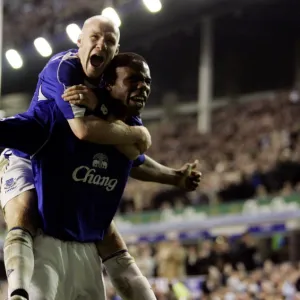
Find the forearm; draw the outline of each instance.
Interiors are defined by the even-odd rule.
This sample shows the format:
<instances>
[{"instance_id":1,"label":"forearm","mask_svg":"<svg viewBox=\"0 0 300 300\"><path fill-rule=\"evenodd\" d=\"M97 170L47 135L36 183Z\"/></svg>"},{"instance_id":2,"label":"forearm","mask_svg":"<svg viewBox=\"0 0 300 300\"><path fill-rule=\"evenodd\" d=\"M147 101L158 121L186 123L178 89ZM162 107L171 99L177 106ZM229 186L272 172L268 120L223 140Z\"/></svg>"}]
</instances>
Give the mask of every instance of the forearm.
<instances>
[{"instance_id":1,"label":"forearm","mask_svg":"<svg viewBox=\"0 0 300 300\"><path fill-rule=\"evenodd\" d=\"M176 185L178 181L178 175L176 175L176 173L174 169L165 166L159 163L147 156L146 157L145 162L141 165L132 169L130 175L132 178L143 181L157 182L158 183L172 185Z\"/></svg>"},{"instance_id":2,"label":"forearm","mask_svg":"<svg viewBox=\"0 0 300 300\"><path fill-rule=\"evenodd\" d=\"M121 145L124 144L133 144L137 142L137 137L136 133L131 127L120 121L109 122L93 116L81 118L76 118L68 121L75 135L80 139L99 144Z\"/></svg>"}]
</instances>

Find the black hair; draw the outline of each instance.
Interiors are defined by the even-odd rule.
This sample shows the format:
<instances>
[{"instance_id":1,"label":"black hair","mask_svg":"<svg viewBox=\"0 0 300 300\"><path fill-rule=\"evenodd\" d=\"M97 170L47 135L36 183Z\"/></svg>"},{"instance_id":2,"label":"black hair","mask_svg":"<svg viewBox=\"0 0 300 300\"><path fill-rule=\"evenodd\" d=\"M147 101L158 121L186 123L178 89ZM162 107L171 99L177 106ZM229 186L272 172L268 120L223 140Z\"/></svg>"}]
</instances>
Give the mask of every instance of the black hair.
<instances>
[{"instance_id":1,"label":"black hair","mask_svg":"<svg viewBox=\"0 0 300 300\"><path fill-rule=\"evenodd\" d=\"M131 52L122 52L124 53L120 53L114 57L104 72L102 79L103 83L106 84L110 83L114 83L117 77L116 70L119 67L126 67L135 64L147 63L145 59L145 58L138 54Z\"/></svg>"}]
</instances>

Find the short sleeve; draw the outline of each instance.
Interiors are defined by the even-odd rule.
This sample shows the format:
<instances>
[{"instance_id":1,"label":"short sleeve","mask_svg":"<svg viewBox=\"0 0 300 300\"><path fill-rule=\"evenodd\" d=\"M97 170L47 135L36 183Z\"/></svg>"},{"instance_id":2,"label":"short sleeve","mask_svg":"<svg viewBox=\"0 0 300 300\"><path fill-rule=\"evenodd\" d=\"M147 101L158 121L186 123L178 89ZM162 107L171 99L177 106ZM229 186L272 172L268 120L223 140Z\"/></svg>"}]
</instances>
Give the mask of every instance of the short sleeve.
<instances>
[{"instance_id":1,"label":"short sleeve","mask_svg":"<svg viewBox=\"0 0 300 300\"><path fill-rule=\"evenodd\" d=\"M133 167L137 167L141 165L145 162L145 155L143 154L139 156L133 163Z\"/></svg>"},{"instance_id":2,"label":"short sleeve","mask_svg":"<svg viewBox=\"0 0 300 300\"><path fill-rule=\"evenodd\" d=\"M85 107L74 105L67 102L63 100L62 95L64 93L65 89L74 85L84 84L84 75L80 64L78 58L70 54L68 57L67 53L63 58L60 58L49 62L47 66L44 69L40 78L40 96L46 99L50 99L55 100L56 103L66 119L73 119L78 117L82 117L86 114L87 110Z\"/></svg>"},{"instance_id":3,"label":"short sleeve","mask_svg":"<svg viewBox=\"0 0 300 300\"><path fill-rule=\"evenodd\" d=\"M126 123L131 126L143 126L143 124L141 118L138 116L134 116L130 118ZM142 154L133 162L133 167L137 167L141 165L145 162L145 156L146 155Z\"/></svg>"}]
</instances>

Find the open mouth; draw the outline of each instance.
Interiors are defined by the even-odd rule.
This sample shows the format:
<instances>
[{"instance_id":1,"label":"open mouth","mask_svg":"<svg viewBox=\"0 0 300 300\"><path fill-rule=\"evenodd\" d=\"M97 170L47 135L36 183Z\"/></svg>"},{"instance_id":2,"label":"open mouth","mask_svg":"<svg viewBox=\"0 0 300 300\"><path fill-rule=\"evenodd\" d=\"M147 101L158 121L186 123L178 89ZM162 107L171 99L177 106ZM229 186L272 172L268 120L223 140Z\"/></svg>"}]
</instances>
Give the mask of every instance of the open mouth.
<instances>
[{"instance_id":1,"label":"open mouth","mask_svg":"<svg viewBox=\"0 0 300 300\"><path fill-rule=\"evenodd\" d=\"M144 106L146 101L146 97L142 96L134 96L129 99L134 102L138 107L142 107Z\"/></svg>"},{"instance_id":2,"label":"open mouth","mask_svg":"<svg viewBox=\"0 0 300 300\"><path fill-rule=\"evenodd\" d=\"M93 54L90 58L91 65L96 68L99 68L102 64L104 61L104 57L99 55L94 54L94 56Z\"/></svg>"}]
</instances>

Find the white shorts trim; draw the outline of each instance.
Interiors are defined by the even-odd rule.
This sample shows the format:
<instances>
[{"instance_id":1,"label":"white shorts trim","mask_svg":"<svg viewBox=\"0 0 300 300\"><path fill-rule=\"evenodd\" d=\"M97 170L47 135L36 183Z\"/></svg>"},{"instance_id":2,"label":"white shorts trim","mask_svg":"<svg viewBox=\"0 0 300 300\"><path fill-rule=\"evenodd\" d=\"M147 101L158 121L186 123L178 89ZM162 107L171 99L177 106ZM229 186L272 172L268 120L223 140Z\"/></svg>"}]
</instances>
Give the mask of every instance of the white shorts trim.
<instances>
[{"instance_id":1,"label":"white shorts trim","mask_svg":"<svg viewBox=\"0 0 300 300\"><path fill-rule=\"evenodd\" d=\"M31 161L27 159L21 158L12 154L8 156L7 163L4 163L6 159L3 154L0 157L0 166L2 166L3 174L2 173L1 184L0 199L2 208L4 208L7 203L12 199L17 196L26 191L35 188L33 174L32 170Z\"/></svg>"}]
</instances>

